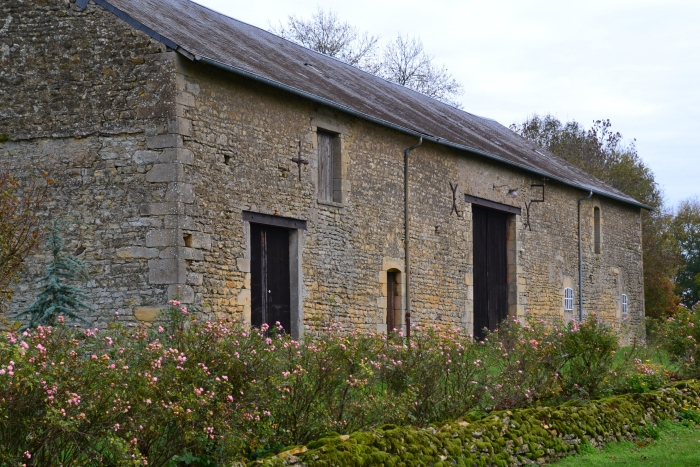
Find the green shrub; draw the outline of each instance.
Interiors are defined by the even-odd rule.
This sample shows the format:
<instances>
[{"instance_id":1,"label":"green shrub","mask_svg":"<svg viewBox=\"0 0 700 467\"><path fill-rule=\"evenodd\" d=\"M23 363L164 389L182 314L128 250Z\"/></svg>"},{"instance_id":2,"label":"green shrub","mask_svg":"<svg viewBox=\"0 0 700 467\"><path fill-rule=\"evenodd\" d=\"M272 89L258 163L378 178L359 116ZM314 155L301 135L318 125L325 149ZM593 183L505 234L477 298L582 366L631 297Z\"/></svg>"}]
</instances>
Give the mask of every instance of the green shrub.
<instances>
[{"instance_id":1,"label":"green shrub","mask_svg":"<svg viewBox=\"0 0 700 467\"><path fill-rule=\"evenodd\" d=\"M620 387L616 389L618 393L645 393L662 387L670 382L670 372L660 364L651 363L649 359L644 362L638 358L634 358L632 369L627 374Z\"/></svg>"},{"instance_id":2,"label":"green shrub","mask_svg":"<svg viewBox=\"0 0 700 467\"><path fill-rule=\"evenodd\" d=\"M410 341L406 342L399 339L389 340L383 352L386 357L381 383L387 386L391 398L399 397L405 400L397 416L385 419L385 423L411 424L421 426L449 418L456 414L466 414L480 406L484 397L488 394L489 368L484 360L489 358L483 345L475 343L459 329L441 329L436 326L416 327Z\"/></svg>"},{"instance_id":3,"label":"green shrub","mask_svg":"<svg viewBox=\"0 0 700 467\"><path fill-rule=\"evenodd\" d=\"M563 390L569 397L582 396L589 398L598 398L611 392L613 381L617 379L619 369L614 365L615 361L614 357L619 348L619 342L620 336L612 328L598 320L595 313L591 313L580 323L573 321L568 324L561 334L561 345L567 361L562 371L562 382Z\"/></svg>"},{"instance_id":4,"label":"green shrub","mask_svg":"<svg viewBox=\"0 0 700 467\"><path fill-rule=\"evenodd\" d=\"M678 364L678 370L681 376L687 378L700 378L700 348L698 344L700 340L700 302L697 302L691 310L683 305L678 307L677 313L659 326L658 332L661 345L670 355L674 363Z\"/></svg>"},{"instance_id":5,"label":"green shrub","mask_svg":"<svg viewBox=\"0 0 700 467\"><path fill-rule=\"evenodd\" d=\"M18 316L29 316L29 322L28 327L35 327L39 325L47 326L54 325L58 317L60 316L87 323L81 316L82 311L97 312L94 308L83 301L89 298L87 294L77 286L70 283L79 280L88 280L87 266L78 258L64 251L65 245L62 232L65 228L65 222L55 219L50 222L45 249L50 253L52 260L48 265L44 276L37 281L43 287L34 302Z\"/></svg>"},{"instance_id":6,"label":"green shrub","mask_svg":"<svg viewBox=\"0 0 700 467\"><path fill-rule=\"evenodd\" d=\"M489 379L490 387L486 403L491 400L493 409L502 409L528 406L537 401L549 400L558 396L561 389L560 382L560 373L568 358L561 345L561 333L558 326L548 327L544 320L530 319L524 326L512 318L502 322L497 331L488 333L484 341L487 352L485 359L491 370Z\"/></svg>"},{"instance_id":7,"label":"green shrub","mask_svg":"<svg viewBox=\"0 0 700 467\"><path fill-rule=\"evenodd\" d=\"M691 422L694 424L700 425L700 410L697 405L689 406L691 405L685 405L681 410L679 414L680 420L686 422Z\"/></svg>"},{"instance_id":8,"label":"green shrub","mask_svg":"<svg viewBox=\"0 0 700 467\"><path fill-rule=\"evenodd\" d=\"M568 400L577 384L586 390L573 394L578 398L601 392L588 380L590 372L600 376L614 372L616 363L604 356L578 364L579 354L566 350L578 344L587 352L609 348L610 330L593 321L577 326L545 326L544 322L508 323L479 343L458 329L415 327L410 340L362 332L342 332L338 325L319 330L298 343L278 328L249 329L245 324L224 320L208 321L175 301L162 319L151 327L114 323L102 330L70 327L59 316L56 326L0 335L0 465L22 465L31 457L34 466L71 465L133 465L146 462L151 466L228 465L236 459L263 459L291 445L338 443L338 434L385 450L369 450L371 462L379 462L388 450L422 459L426 452L437 448L431 437L441 430L445 421L462 415L464 422L486 427L475 449L499 453L508 441L529 447L518 455L533 460L552 449L565 449L557 439L536 440L529 438L553 429L563 432L563 425L546 428L524 416L507 414L513 424L523 429L522 439L502 440L503 422L487 413L496 409L539 406ZM597 432L596 415L571 409L567 412L582 432ZM468 429L443 443L440 452L446 456L461 452ZM507 462L509 457L498 458L494 462Z\"/></svg>"}]
</instances>

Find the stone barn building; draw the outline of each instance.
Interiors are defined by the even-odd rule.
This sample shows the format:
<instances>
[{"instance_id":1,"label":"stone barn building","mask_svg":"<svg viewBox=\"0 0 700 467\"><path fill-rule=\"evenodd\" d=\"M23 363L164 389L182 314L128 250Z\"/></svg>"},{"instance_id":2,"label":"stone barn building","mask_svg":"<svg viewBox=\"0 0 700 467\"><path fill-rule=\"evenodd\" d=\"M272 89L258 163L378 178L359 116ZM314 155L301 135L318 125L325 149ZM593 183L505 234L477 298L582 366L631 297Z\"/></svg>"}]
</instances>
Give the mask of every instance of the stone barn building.
<instances>
[{"instance_id":1,"label":"stone barn building","mask_svg":"<svg viewBox=\"0 0 700 467\"><path fill-rule=\"evenodd\" d=\"M407 321L464 327L469 333L493 326L507 315L521 317L527 312L570 319L578 316L581 294L587 312L596 311L613 324L628 319L637 334L643 333L644 310L640 212L644 205L543 150L493 120L470 114L185 0L5 0L0 7L0 164L19 177L47 170L56 181L46 212L69 219L75 227L67 236L71 249L82 245L92 278L85 284L102 321L116 312L125 320L148 320L172 297L255 323L281 321L295 336L333 321L348 327L380 331L405 327ZM42 272L47 259L40 252L30 258L8 313L10 317L34 299L32 280ZM579 295L579 206L582 291Z\"/></svg>"}]
</instances>

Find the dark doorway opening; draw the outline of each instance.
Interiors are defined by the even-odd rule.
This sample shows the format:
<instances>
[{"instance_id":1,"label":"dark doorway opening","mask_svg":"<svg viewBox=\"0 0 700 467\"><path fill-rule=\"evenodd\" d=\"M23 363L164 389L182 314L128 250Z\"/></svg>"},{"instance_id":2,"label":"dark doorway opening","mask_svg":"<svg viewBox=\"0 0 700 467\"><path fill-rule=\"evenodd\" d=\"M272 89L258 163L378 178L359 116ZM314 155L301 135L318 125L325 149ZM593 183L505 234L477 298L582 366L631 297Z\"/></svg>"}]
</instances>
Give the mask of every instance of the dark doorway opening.
<instances>
[{"instance_id":1,"label":"dark doorway opening","mask_svg":"<svg viewBox=\"0 0 700 467\"><path fill-rule=\"evenodd\" d=\"M288 334L291 330L290 240L289 229L252 223L250 227L251 237L251 325L258 327L265 323L272 327L278 321Z\"/></svg>"},{"instance_id":2,"label":"dark doorway opening","mask_svg":"<svg viewBox=\"0 0 700 467\"><path fill-rule=\"evenodd\" d=\"M472 204L473 218L474 298L474 335L477 340L485 337L484 328L494 331L498 324L508 316L508 297L507 230L509 217L507 213L481 207Z\"/></svg>"}]
</instances>

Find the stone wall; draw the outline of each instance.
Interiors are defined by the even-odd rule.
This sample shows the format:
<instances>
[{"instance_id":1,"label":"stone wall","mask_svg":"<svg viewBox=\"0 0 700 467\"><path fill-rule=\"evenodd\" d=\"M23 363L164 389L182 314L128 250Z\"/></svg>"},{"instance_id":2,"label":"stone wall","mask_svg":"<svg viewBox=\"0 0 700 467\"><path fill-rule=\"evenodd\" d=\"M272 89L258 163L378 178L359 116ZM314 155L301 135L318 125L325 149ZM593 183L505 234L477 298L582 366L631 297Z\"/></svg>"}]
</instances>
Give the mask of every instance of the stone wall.
<instances>
[{"instance_id":1,"label":"stone wall","mask_svg":"<svg viewBox=\"0 0 700 467\"><path fill-rule=\"evenodd\" d=\"M28 178L31 169L50 171L57 183L46 211L74 219L69 248L82 244L93 278L87 285L103 318L118 310L124 319L151 319L156 310L177 294L184 303L195 303L217 313L250 319L250 254L248 224L241 219L244 210L308 220L308 230L298 234L300 281L296 291L306 332L337 320L348 328L385 331L387 270L397 271L403 281L403 150L417 142L415 138L332 110L253 81L187 59L167 49L92 3L85 11L65 0L37 0L0 4L0 132L11 139L0 143L0 162L15 173ZM540 316L574 317L564 311L564 287L572 287L577 305L578 289L576 217L578 199L588 193L549 181L545 190L545 202L531 204L530 228L524 227L524 202L541 197L538 176L474 155L426 142L410 154L410 197L413 324L460 325L472 331L473 289L472 213L463 193L523 208L523 216L511 216L508 249L510 315L523 318L527 310ZM595 196L582 204L585 305L611 322L622 323L620 294L629 296L629 317L636 332L641 333L644 307L639 209ZM318 201L316 132L320 129L336 133L341 156L334 188L342 202ZM38 254L30 259L11 311L22 309L34 297L30 281L43 269L46 259ZM593 252L593 205L602 209L602 254ZM459 215L453 213L450 183L457 185ZM301 181L294 161L299 154L310 162L302 168ZM508 188L517 188L519 198L507 198ZM400 287L402 309L406 290Z\"/></svg>"},{"instance_id":2,"label":"stone wall","mask_svg":"<svg viewBox=\"0 0 700 467\"><path fill-rule=\"evenodd\" d=\"M200 282L192 284L196 303L206 303L216 312L250 318L250 252L246 223L241 220L242 209L308 220L308 231L302 233L302 307L307 331L330 321L340 321L347 327L384 331L387 270L403 271L403 150L416 142L414 138L323 107L226 72L180 59L180 90L190 93L191 106L185 107L183 115L192 122L192 134L183 144L193 152L195 164L187 168L199 214L194 218L197 228L211 236L211 250L188 266ZM577 200L588 193L547 181L545 202L531 204L531 229L524 227L525 211L522 202L540 198L542 190L529 185L542 182L538 176L427 142L411 154L410 193L413 322L463 326L471 330L473 304L471 206L463 201L463 193L523 208L523 216L512 216L509 237L510 313L522 318L529 309L533 314L570 320L574 313L564 313L564 287L571 287L578 303ZM643 303L639 209L596 197L582 204L585 310L599 312L606 320L621 324L620 294L629 295L629 316L638 331L641 327ZM318 128L340 134L343 155L344 197L342 204L318 201L316 193L317 177L316 132ZM603 213L603 254L595 255L592 249L592 205L600 206ZM309 161L299 182L297 166L290 160L297 155L300 140L303 157ZM451 212L452 193L448 182L458 185L459 217ZM503 185L518 189L520 196L514 200L508 197Z\"/></svg>"},{"instance_id":3,"label":"stone wall","mask_svg":"<svg viewBox=\"0 0 700 467\"><path fill-rule=\"evenodd\" d=\"M174 53L91 2L85 11L75 6L74 1L54 0L0 1L0 135L0 166L26 182L45 171L55 180L44 215L67 218L72 228L65 235L70 252L80 245L87 249L81 256L89 266L91 280L84 284L100 314L91 319L105 318L118 311L128 319L138 307L164 304L168 285L149 281L149 262L161 254L160 249L148 247L148 233L163 226L164 217L148 211L147 206L172 198L167 185L148 183L149 172L162 156L157 141L172 130L174 107ZM28 259L24 276L18 285L8 314L12 316L33 300L36 292L33 282L44 270L47 259L39 249L36 255Z\"/></svg>"}]
</instances>

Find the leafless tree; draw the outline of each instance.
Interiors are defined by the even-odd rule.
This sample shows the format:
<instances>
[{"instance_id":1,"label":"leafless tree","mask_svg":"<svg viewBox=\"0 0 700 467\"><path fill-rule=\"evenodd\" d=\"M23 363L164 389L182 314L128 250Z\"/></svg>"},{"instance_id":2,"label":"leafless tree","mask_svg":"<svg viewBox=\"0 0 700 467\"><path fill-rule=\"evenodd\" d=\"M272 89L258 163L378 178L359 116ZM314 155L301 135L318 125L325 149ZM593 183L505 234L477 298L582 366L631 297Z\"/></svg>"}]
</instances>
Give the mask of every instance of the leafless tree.
<instances>
[{"instance_id":1,"label":"leafless tree","mask_svg":"<svg viewBox=\"0 0 700 467\"><path fill-rule=\"evenodd\" d=\"M316 51L336 58L365 71L375 74L379 71L380 65L377 59L378 53L378 37L361 31L338 18L337 14L331 10L327 12L319 7L310 19L300 18L294 15L288 15L286 26L280 22L279 26L271 26L271 32L291 41Z\"/></svg>"},{"instance_id":2,"label":"leafless tree","mask_svg":"<svg viewBox=\"0 0 700 467\"><path fill-rule=\"evenodd\" d=\"M379 75L388 80L392 81L459 108L460 104L454 98L463 93L463 86L456 81L445 67L434 64L434 57L426 53L422 41L418 38L410 38L399 35L396 40L388 44L384 49L382 64Z\"/></svg>"},{"instance_id":3,"label":"leafless tree","mask_svg":"<svg viewBox=\"0 0 700 467\"><path fill-rule=\"evenodd\" d=\"M40 213L48 198L48 186L54 182L45 174L32 180L22 183L6 171L0 169L0 312L7 301L11 300L12 293L10 285L17 277L20 272L24 259L31 253L41 236L43 219Z\"/></svg>"},{"instance_id":4,"label":"leafless tree","mask_svg":"<svg viewBox=\"0 0 700 467\"><path fill-rule=\"evenodd\" d=\"M285 24L281 23L277 26L271 26L271 32L318 52L334 57L368 72L397 83L459 108L460 104L455 99L464 92L462 85L456 81L444 66L435 65L433 56L426 53L422 41L418 38L398 36L396 40L380 48L378 36L370 35L340 20L335 12L318 8L310 19L289 15Z\"/></svg>"}]
</instances>

